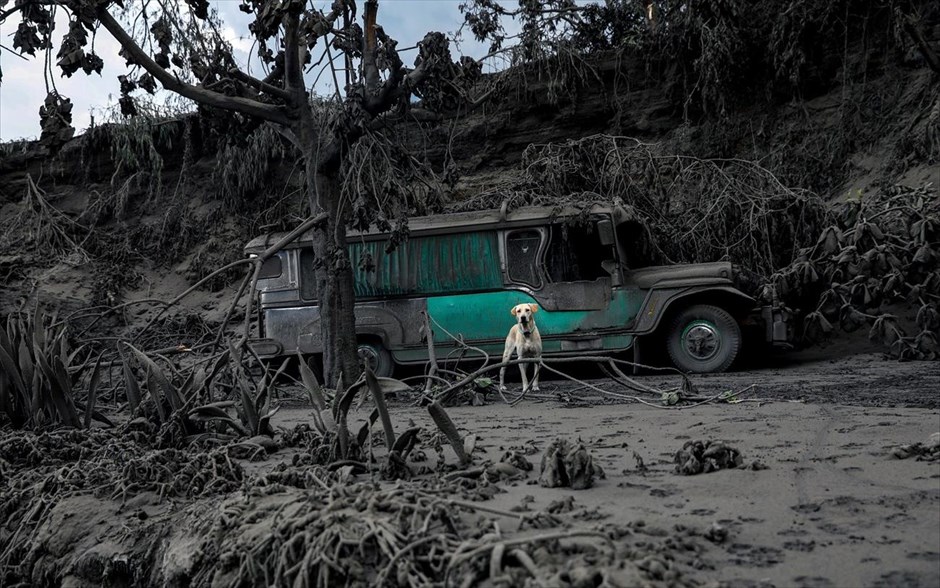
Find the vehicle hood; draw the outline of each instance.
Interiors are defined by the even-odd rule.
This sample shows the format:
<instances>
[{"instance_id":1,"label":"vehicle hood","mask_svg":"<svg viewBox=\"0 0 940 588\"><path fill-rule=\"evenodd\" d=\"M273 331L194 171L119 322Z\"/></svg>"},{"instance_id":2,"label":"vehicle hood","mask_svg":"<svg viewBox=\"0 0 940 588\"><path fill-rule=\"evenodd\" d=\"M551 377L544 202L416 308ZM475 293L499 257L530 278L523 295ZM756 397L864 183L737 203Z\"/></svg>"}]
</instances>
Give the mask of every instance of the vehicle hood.
<instances>
[{"instance_id":1,"label":"vehicle hood","mask_svg":"<svg viewBox=\"0 0 940 588\"><path fill-rule=\"evenodd\" d=\"M649 289L655 287L678 287L708 284L733 284L732 264L727 262L712 262L714 263L681 264L666 266L656 266L633 270L629 270L625 272L626 283L635 285L643 289Z\"/></svg>"}]
</instances>

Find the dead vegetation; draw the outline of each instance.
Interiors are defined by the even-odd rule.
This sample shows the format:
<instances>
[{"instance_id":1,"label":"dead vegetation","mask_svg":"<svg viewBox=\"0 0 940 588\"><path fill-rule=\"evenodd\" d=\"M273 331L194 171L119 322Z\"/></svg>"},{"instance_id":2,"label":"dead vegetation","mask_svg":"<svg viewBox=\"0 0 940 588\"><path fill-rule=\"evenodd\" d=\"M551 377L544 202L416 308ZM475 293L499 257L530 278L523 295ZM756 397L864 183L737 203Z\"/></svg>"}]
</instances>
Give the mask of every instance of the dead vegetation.
<instances>
[{"instance_id":1,"label":"dead vegetation","mask_svg":"<svg viewBox=\"0 0 940 588\"><path fill-rule=\"evenodd\" d=\"M510 180L482 191L480 195L453 205L455 210L499 208L505 200L510 209L523 205L574 206L585 208L594 203L627 205L641 232L627 248L636 258L630 261L631 266L731 259L752 270L768 274L790 262L800 248L811 244L816 239L818 228L829 216L822 200L808 191L783 185L772 172L751 161L707 159L665 153L661 144L647 144L628 137L598 135L561 144L531 145L526 150L519 170Z\"/></svg>"},{"instance_id":2,"label":"dead vegetation","mask_svg":"<svg viewBox=\"0 0 940 588\"><path fill-rule=\"evenodd\" d=\"M718 471L722 469L742 467L744 463L743 456L738 450L724 443L709 441L705 442L697 441L687 441L680 450L676 452L674 460L676 472L685 475L693 475Z\"/></svg>"},{"instance_id":3,"label":"dead vegetation","mask_svg":"<svg viewBox=\"0 0 940 588\"><path fill-rule=\"evenodd\" d=\"M896 359L935 359L939 358L937 306L940 301L940 225L940 202L935 187L928 185L917 189L894 187L872 196L858 195L841 205L832 224L821 230L815 245L800 250L797 259L771 277L772 291L782 299L805 310L803 336L809 343L831 337L836 325L848 332L870 325L869 339L885 344ZM896 315L885 311L889 307L912 309L915 314L916 335L908 335Z\"/></svg>"},{"instance_id":4,"label":"dead vegetation","mask_svg":"<svg viewBox=\"0 0 940 588\"><path fill-rule=\"evenodd\" d=\"M192 120L162 120L162 115L95 129L82 145L86 163L107 143L115 169L90 195L86 212L70 216L56 206L62 195L30 176L16 215L3 220L0 246L37 255L39 265L95 263L94 306L62 318L31 310L10 314L0 332L0 407L4 429L0 451L0 583L9 586L60 582L69 574L93 583L171 582L329 586L339 584L489 585L693 585L708 541L723 542L728 530L590 524L572 528L567 502L544 511L502 510L485 504L507 484L529 479L533 465L516 450L497 461L483 463L475 453L476 436L453 421L444 405L481 399L493 390L489 358L472 373L463 366L478 352L456 340L453 353L411 387L367 373L357 381L324 389L301 360L297 369L311 408L310 423L278 431L273 425L289 365L261 366L226 323L251 323L251 302L243 313L236 297L221 324L209 324L197 314L168 312L194 288L217 289L238 279L243 264L238 248L244 235L293 227L303 218L293 152L269 127L262 127L242 144L221 144L211 170L197 164L199 150L212 133ZM670 94L687 122L702 116L710 157L694 157L670 144L606 135L527 147L519 171L454 209L514 207L525 204L616 203L631 209L640 238L630 246L636 264L732 259L761 273L767 297L778 297L804 312L803 338L808 343L864 326L899 359L936 359L940 290L937 186L879 186L833 209L815 190L836 188L848 155L880 132L860 133L877 104L845 103L839 133L810 138L810 118L783 133L792 153L742 159L734 155L747 128L725 118L743 99L734 89L751 62L753 36L740 24L739 2L674 11L675 25L640 35L641 20L633 13L624 39L608 39L608 46L682 58ZM408 225L395 219L441 206L440 195L454 185L458 165L448 156L439 170L415 161L386 138L368 134L354 148L342 173L343 197L354 206L356 224L384 223L404 239ZM504 395L511 407L526 398L576 405L583 390L613 402L638 402L671 411L742 400L750 386L705 397L681 374L664 387L651 387L625 374L632 363L590 357L611 379L603 386L567 376L565 361L543 361L543 369L575 382L574 393ZM115 554L54 552L51 537L78 497L129 508L148 496L187 507L140 526ZM857 30L839 25L839 7L814 8L800 1L771 27L776 90L795 96L833 77L813 67L802 38ZM590 488L603 473L583 444L559 440L542 454L537 482L548 487ZM921 110L894 154L898 173L914 162L937 161L939 104L928 83L901 105ZM188 255L199 243L186 274L195 285L174 300L120 300L141 279L133 268L143 259L166 263ZM579 53L559 44L550 50L548 94L562 104L573 87L598 76ZM741 454L730 446L690 442L675 457L682 474L741 466ZM391 421L386 396L426 405L436 431ZM165 563L171 528L192 529L199 555L180 568ZM218 208L196 214L188 195L200 183L213 185ZM901 447L897 456L936 460L936 444ZM126 311L140 304L154 307L140 330ZM5 277L23 277L27 261L0 261ZM361 402L375 407L361 423L350 423L350 411ZM249 473L254 461L272 460L292 456L262 473ZM167 152L179 155L178 173L165 182ZM277 190L262 190L284 168L289 176ZM916 334L904 325L897 307L916 316ZM226 234L206 241L209 226L219 223ZM855 71L843 75L847 96L851 93ZM254 290L252 272L245 273L241 288ZM597 45L599 37L586 28L581 38ZM95 527L87 521L74 526L90 536ZM529 44L527 58L548 56ZM638 473L648 469L636 451ZM22 149L8 143L4 155Z\"/></svg>"},{"instance_id":5,"label":"dead vegetation","mask_svg":"<svg viewBox=\"0 0 940 588\"><path fill-rule=\"evenodd\" d=\"M555 508L551 512L504 511L484 504L498 490L498 478L463 476L423 476L411 483L382 484L356 476L357 465L347 460L303 465L306 451L296 455L294 467L281 464L263 473L249 475L232 454L232 447L157 448L149 443L153 437L132 420L117 430L25 432L5 437L0 446L0 470L7 481L0 493L0 509L6 522L0 530L0 572L6 586L39 580L55 582L69 577L94 582L188 581L198 585L220 583L289 585L300 582L316 586L362 583L388 585L472 585L482 582L566 584L582 575L622 586L638 581L667 581L676 586L697 586L691 576L706 548L700 531L691 528L653 529L641 523L623 526L600 523L570 528L569 509ZM99 553L56 549L49 530L82 495L127 506L133 522L118 545ZM153 519L130 506L145 496L187 501L189 507ZM113 532L100 517L73 519L74 532ZM178 549L167 541L181 541L195 550L184 566L160 554ZM417 447L430 449L423 440Z\"/></svg>"},{"instance_id":6,"label":"dead vegetation","mask_svg":"<svg viewBox=\"0 0 940 588\"><path fill-rule=\"evenodd\" d=\"M32 419L23 420L21 384L5 370L0 378L0 405L6 407L9 423L18 427L0 440L0 511L5 522L0 529L0 573L6 586L39 580L57 582L70 575L97 582L139 582L146 578L185 578L198 584L216 582L330 585L362 582L407 585L469 585L488 579L494 582L551 582L582 573L599 578L645 578L682 584L699 552L696 530L675 531L690 547L680 552L667 545L664 560L631 528L568 528L558 514L507 511L480 504L498 492L500 481L524 479L532 467L521 453L508 452L500 463L474 464L474 436L464 436L437 401L427 408L439 432L438 436L413 426L396 434L384 397L412 390L398 381L374 377L369 369L353 385L324 390L304 365L300 373L313 411L311 425L276 431L269 425L283 368L253 375L249 358L234 344L221 353L180 365L158 353L146 354L124 342L115 361L97 360L87 388L75 386L41 394L59 399L54 406L39 408ZM131 541L109 556L49 551L49 527L69 504L83 495L118 504L118 510L144 496L200 503L224 496L225 502L206 502L200 517L199 555L182 571L154 558L164 537L159 531L143 542ZM542 484L588 488L602 473L583 446L561 443L546 450L539 479ZM35 352L61 354L65 327L52 331L10 321L13 344L4 340L2 360L19 374L46 355L21 355L12 365L8 350L24 345L24 334L35 339ZM102 376L114 368L123 376L122 385L110 392L110 410L127 411L127 420L106 429L89 428ZM255 475L246 473L245 461L264 460L272 452L295 449L291 462ZM347 417L352 405L368 396L375 409L356 430ZM504 534L499 525L483 516L517 521L518 531ZM81 370L59 369L58 377L80 382ZM177 525L186 524L194 506L169 517ZM87 404L85 420L77 417L81 390ZM450 444L454 458L444 454L442 443ZM40 344L51 336L50 352ZM423 465L434 452L438 460ZM51 421L63 428L49 430Z\"/></svg>"}]
</instances>

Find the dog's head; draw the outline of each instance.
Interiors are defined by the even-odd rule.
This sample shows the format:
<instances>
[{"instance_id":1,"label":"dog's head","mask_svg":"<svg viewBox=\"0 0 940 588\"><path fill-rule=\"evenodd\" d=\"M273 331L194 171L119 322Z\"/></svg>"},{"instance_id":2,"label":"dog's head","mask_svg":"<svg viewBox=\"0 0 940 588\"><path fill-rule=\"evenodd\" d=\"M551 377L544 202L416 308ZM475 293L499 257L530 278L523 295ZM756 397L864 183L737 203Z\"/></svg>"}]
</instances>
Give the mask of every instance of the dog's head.
<instances>
[{"instance_id":1,"label":"dog's head","mask_svg":"<svg viewBox=\"0 0 940 588\"><path fill-rule=\"evenodd\" d=\"M534 325L533 314L537 312L539 308L538 305L529 303L523 303L515 306L511 309L511 313L522 327L524 334L528 335L531 331L531 325Z\"/></svg>"}]
</instances>

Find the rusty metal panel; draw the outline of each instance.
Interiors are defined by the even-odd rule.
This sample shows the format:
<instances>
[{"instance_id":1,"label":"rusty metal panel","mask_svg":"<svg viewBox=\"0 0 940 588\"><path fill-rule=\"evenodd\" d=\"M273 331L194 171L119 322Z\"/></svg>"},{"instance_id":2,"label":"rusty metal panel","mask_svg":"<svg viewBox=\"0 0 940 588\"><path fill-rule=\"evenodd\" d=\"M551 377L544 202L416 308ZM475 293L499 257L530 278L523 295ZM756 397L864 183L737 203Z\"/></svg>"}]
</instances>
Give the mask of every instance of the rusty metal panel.
<instances>
[{"instance_id":1,"label":"rusty metal panel","mask_svg":"<svg viewBox=\"0 0 940 588\"><path fill-rule=\"evenodd\" d=\"M389 253L385 251L387 241L354 242L349 245L350 258L354 266L355 293L358 299L419 294L424 295L480 291L503 288L499 262L497 233L493 231L478 232L428 236L412 238Z\"/></svg>"},{"instance_id":2,"label":"rusty metal panel","mask_svg":"<svg viewBox=\"0 0 940 588\"><path fill-rule=\"evenodd\" d=\"M303 353L312 353L322 351L322 344L320 340L319 321L319 308L315 306L297 306L284 308L274 308L264 310L264 335L280 343L282 347L282 353L290 355L299 350Z\"/></svg>"}]
</instances>

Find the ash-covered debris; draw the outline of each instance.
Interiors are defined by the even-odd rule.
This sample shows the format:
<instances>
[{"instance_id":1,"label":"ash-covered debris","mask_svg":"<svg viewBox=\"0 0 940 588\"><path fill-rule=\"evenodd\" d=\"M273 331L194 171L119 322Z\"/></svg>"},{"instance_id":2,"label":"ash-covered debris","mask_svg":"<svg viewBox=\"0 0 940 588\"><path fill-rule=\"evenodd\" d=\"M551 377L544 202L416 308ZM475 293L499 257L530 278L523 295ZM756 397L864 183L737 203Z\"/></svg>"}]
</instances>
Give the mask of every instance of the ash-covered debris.
<instances>
[{"instance_id":1,"label":"ash-covered debris","mask_svg":"<svg viewBox=\"0 0 940 588\"><path fill-rule=\"evenodd\" d=\"M932 434L925 442L921 443L906 444L895 448L892 452L893 456L898 459L907 459L913 457L918 461L940 461L940 432Z\"/></svg>"},{"instance_id":2,"label":"ash-covered debris","mask_svg":"<svg viewBox=\"0 0 940 588\"><path fill-rule=\"evenodd\" d=\"M565 439L559 438L554 440L543 455L540 466L539 484L545 488L568 487L575 489L586 489L593 486L595 478L604 478L602 468L594 464L592 457L582 443L572 444Z\"/></svg>"},{"instance_id":3,"label":"ash-covered debris","mask_svg":"<svg viewBox=\"0 0 940 588\"><path fill-rule=\"evenodd\" d=\"M517 450L512 449L504 452L501 462L509 464L524 472L532 471L534 468L531 462L526 458L526 454Z\"/></svg>"},{"instance_id":4,"label":"ash-covered debris","mask_svg":"<svg viewBox=\"0 0 940 588\"><path fill-rule=\"evenodd\" d=\"M720 441L690 441L685 442L682 449L676 452L674 460L676 472L683 475L692 475L711 472L726 469L742 467L744 463L743 457L738 450Z\"/></svg>"}]
</instances>

